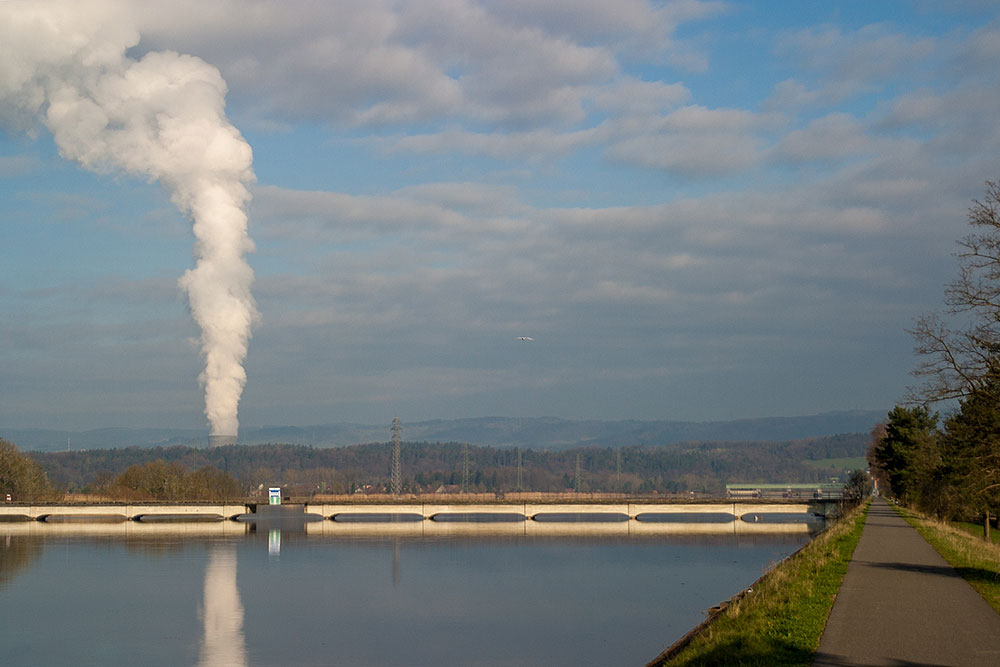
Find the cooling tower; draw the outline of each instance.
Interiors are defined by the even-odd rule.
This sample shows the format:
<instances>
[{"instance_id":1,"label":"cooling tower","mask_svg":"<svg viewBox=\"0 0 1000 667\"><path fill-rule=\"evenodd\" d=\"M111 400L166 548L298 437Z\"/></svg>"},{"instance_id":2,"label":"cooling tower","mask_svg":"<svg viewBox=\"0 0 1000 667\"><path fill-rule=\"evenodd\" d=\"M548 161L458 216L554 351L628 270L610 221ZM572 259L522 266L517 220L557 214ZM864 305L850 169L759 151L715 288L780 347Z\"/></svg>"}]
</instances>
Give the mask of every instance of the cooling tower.
<instances>
[{"instance_id":1,"label":"cooling tower","mask_svg":"<svg viewBox=\"0 0 1000 667\"><path fill-rule=\"evenodd\" d=\"M237 442L237 435L233 434L234 435L209 435L209 447L215 447L229 445L235 445Z\"/></svg>"}]
</instances>

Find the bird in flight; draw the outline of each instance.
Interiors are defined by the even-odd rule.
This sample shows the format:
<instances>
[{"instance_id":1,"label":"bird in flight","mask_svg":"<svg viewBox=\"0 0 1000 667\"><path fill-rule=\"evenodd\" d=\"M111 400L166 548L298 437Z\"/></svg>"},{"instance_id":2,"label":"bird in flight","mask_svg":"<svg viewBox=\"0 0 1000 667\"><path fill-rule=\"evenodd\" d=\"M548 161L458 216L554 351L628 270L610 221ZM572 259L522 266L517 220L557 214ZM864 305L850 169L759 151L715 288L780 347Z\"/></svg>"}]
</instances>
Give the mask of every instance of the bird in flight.
<instances>
[{"instance_id":1,"label":"bird in flight","mask_svg":"<svg viewBox=\"0 0 1000 667\"><path fill-rule=\"evenodd\" d=\"M531 341L535 340L531 337L525 336L521 336L517 339L523 342Z\"/></svg>"}]
</instances>

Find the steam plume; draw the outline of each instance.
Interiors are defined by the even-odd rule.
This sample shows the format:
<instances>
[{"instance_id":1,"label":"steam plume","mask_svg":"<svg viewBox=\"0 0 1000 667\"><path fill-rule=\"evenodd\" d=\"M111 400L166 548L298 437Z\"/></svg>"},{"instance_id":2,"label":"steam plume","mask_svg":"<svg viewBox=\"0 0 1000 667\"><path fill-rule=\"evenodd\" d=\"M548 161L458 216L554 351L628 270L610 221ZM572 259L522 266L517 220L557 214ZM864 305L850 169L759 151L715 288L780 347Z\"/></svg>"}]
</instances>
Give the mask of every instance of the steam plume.
<instances>
[{"instance_id":1,"label":"steam plume","mask_svg":"<svg viewBox=\"0 0 1000 667\"><path fill-rule=\"evenodd\" d=\"M200 378L205 390L205 412L213 435L235 435L238 430L238 406L246 379L243 366L256 310L250 290L254 275L245 258L254 248L247 231L248 184L254 180L251 148L225 116L226 85L217 69L196 57L169 52L151 52L136 60L126 53L140 42L126 2L0 2L0 119L30 132L40 119L52 134L62 156L96 172L125 172L159 182L169 193L172 203L193 222L195 266L181 277L178 285L187 292L191 313L201 329L201 343L205 366Z\"/></svg>"}]
</instances>

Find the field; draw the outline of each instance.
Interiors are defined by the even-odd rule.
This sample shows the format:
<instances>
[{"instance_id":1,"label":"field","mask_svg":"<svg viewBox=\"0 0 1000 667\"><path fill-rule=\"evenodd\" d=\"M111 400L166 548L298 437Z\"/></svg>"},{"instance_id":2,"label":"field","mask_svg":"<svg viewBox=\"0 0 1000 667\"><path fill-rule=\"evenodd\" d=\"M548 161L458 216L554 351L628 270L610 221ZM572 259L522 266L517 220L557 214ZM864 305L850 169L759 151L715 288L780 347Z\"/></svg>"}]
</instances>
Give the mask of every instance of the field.
<instances>
[{"instance_id":1,"label":"field","mask_svg":"<svg viewBox=\"0 0 1000 667\"><path fill-rule=\"evenodd\" d=\"M847 457L845 458L833 458L813 460L807 460L806 463L811 466L821 468L833 468L851 470L865 470L869 466L865 457Z\"/></svg>"}]
</instances>

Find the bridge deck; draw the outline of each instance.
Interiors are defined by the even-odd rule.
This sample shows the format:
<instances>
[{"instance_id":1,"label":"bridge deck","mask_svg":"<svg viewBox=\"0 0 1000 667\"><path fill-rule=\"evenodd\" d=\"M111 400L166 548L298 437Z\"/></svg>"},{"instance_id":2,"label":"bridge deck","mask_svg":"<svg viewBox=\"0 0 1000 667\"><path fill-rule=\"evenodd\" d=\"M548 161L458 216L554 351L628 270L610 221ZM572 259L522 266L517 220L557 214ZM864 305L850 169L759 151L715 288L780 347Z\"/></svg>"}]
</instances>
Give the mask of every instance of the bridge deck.
<instances>
[{"instance_id":1,"label":"bridge deck","mask_svg":"<svg viewBox=\"0 0 1000 667\"><path fill-rule=\"evenodd\" d=\"M449 514L520 515L527 519L548 514L602 514L619 515L633 519L645 514L727 514L736 519L754 515L789 514L809 514L821 506L808 503L738 503L717 504L649 503L602 503L580 504L575 503L445 504L411 504L407 503L370 505L346 504L306 504L306 511L334 519L339 515L378 514L409 515L419 515L426 519Z\"/></svg>"},{"instance_id":2,"label":"bridge deck","mask_svg":"<svg viewBox=\"0 0 1000 667\"><path fill-rule=\"evenodd\" d=\"M9 517L18 517L34 520L43 520L47 517L70 517L103 516L107 517L118 516L128 520L139 520L143 517L188 515L193 517L215 515L222 519L232 518L248 511L247 505L242 503L210 504L142 504L116 503L88 504L9 504L0 504L0 516Z\"/></svg>"},{"instance_id":3,"label":"bridge deck","mask_svg":"<svg viewBox=\"0 0 1000 667\"><path fill-rule=\"evenodd\" d=\"M394 515L418 515L426 520L458 515L518 515L528 520L547 515L615 515L633 520L644 515L728 515L735 519L754 521L767 515L783 514L802 515L813 513L826 516L828 507L822 503L763 503L759 502L693 503L545 503L435 504L413 503L369 504L328 504L324 503L296 505L290 507L301 507L305 513L318 514L327 519L334 519L338 516L363 514ZM135 503L70 504L29 504L8 503L0 505L0 516L11 519L42 520L59 517L65 521L88 516L139 520L188 515L192 520L216 517L227 519L254 512L257 506L243 503L204 504L200 503L167 504Z\"/></svg>"}]
</instances>

